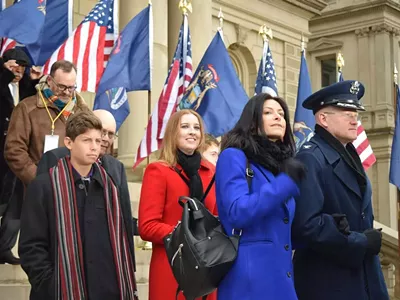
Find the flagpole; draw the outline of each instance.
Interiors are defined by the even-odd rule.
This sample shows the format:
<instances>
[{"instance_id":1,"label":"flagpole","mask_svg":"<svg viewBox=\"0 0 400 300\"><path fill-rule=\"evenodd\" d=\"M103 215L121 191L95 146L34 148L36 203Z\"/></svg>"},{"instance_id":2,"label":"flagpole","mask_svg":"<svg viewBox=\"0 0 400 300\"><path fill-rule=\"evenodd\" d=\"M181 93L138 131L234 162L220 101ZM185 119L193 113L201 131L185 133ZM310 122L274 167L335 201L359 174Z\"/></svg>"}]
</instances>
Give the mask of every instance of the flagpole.
<instances>
[{"instance_id":1,"label":"flagpole","mask_svg":"<svg viewBox=\"0 0 400 300\"><path fill-rule=\"evenodd\" d=\"M267 53L270 39L272 40L273 38L272 29L267 27L266 24L264 24L260 27L259 31L259 35L260 34L263 40L263 63L262 61L263 70L265 70L266 60Z\"/></svg>"},{"instance_id":2,"label":"flagpole","mask_svg":"<svg viewBox=\"0 0 400 300\"><path fill-rule=\"evenodd\" d=\"M153 1L149 0L148 5L150 6L149 23L149 28L150 32L149 37L149 50L150 59L149 57L150 63L150 90L148 90L147 105L148 122L150 121L151 115L151 100L152 78L152 71L153 63L152 65L153 55L153 25L152 6L152 2ZM141 247L144 250L152 250L152 243L148 241L144 241ZM150 162L150 153L146 158L146 169Z\"/></svg>"},{"instance_id":3,"label":"flagpole","mask_svg":"<svg viewBox=\"0 0 400 300\"><path fill-rule=\"evenodd\" d=\"M338 73L337 75L342 74L342 69L345 64L343 56L341 52L340 51L337 55L337 59ZM339 76L337 76L337 81L339 81Z\"/></svg>"},{"instance_id":4,"label":"flagpole","mask_svg":"<svg viewBox=\"0 0 400 300\"><path fill-rule=\"evenodd\" d=\"M398 94L397 96L398 90L398 72L395 62L394 65L394 74L393 72L394 80L394 118L396 121L397 113L397 109L398 104L397 102ZM396 185L396 189L397 193L396 192L397 198L397 208L398 226L398 240L400 241L400 193L398 188ZM400 256L400 243L399 242L399 247L398 251Z\"/></svg>"},{"instance_id":5,"label":"flagpole","mask_svg":"<svg viewBox=\"0 0 400 300\"><path fill-rule=\"evenodd\" d=\"M152 6L152 2L153 1L149 0L148 5L150 6L149 21L149 46L150 54L149 52L150 58L149 56L150 66L149 65L150 73L150 89L148 92L147 107L148 121L148 123L151 117L151 99L152 79L152 72L153 62L152 64L153 58L153 25ZM150 156L149 154L146 158L146 167L149 165L150 161Z\"/></svg>"},{"instance_id":6,"label":"flagpole","mask_svg":"<svg viewBox=\"0 0 400 300\"><path fill-rule=\"evenodd\" d=\"M397 109L397 93L398 77L398 71L395 63L394 65L394 75L393 73L394 79L394 119L396 119Z\"/></svg>"},{"instance_id":7,"label":"flagpole","mask_svg":"<svg viewBox=\"0 0 400 300\"><path fill-rule=\"evenodd\" d=\"M218 16L219 22L219 24L218 31L223 32L223 27L224 17L221 6L220 9Z\"/></svg>"}]
</instances>

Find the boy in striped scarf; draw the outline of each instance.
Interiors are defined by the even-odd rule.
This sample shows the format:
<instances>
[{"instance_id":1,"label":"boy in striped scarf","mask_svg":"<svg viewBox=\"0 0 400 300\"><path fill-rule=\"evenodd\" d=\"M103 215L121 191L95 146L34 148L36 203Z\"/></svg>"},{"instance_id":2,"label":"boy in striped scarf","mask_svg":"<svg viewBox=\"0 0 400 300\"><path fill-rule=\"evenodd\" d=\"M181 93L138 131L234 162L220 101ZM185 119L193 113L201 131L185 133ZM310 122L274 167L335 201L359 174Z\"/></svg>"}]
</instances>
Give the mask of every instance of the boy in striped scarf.
<instances>
[{"instance_id":1,"label":"boy in striped scarf","mask_svg":"<svg viewBox=\"0 0 400 300\"><path fill-rule=\"evenodd\" d=\"M70 156L60 159L55 167L50 169L49 173L41 174L32 181L28 187L22 213L19 252L22 267L27 274L32 287L30 299L69 300L105 299L110 300L137 300L136 282L135 282L132 247L127 236L127 228L132 220L124 220L119 199L119 189L97 161L100 151L102 135L102 123L91 111L85 111L74 115L67 120L65 144L70 151Z\"/></svg>"}]
</instances>

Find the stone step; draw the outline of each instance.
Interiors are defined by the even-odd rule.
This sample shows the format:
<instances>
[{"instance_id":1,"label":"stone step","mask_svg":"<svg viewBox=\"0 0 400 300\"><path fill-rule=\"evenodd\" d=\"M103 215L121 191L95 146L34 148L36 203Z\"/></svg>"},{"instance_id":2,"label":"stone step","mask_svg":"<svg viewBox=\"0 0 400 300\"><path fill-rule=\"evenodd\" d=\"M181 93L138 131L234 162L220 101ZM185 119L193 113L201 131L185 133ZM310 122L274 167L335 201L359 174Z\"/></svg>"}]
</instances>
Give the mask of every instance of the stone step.
<instances>
[{"instance_id":1,"label":"stone step","mask_svg":"<svg viewBox=\"0 0 400 300\"><path fill-rule=\"evenodd\" d=\"M1 300L29 300L30 286L28 283L22 284L24 283L10 283L8 284L0 283L0 295ZM148 300L148 284L140 284L140 282L137 286L138 290L138 295L140 300Z\"/></svg>"},{"instance_id":2,"label":"stone step","mask_svg":"<svg viewBox=\"0 0 400 300\"><path fill-rule=\"evenodd\" d=\"M152 251L150 250L144 250L136 248L135 250L136 266L136 279L138 283L147 283L149 279L149 267L151 256Z\"/></svg>"},{"instance_id":3,"label":"stone step","mask_svg":"<svg viewBox=\"0 0 400 300\"><path fill-rule=\"evenodd\" d=\"M29 299L30 287L29 283L0 283L0 291L1 299L4 300L27 300Z\"/></svg>"},{"instance_id":4,"label":"stone step","mask_svg":"<svg viewBox=\"0 0 400 300\"><path fill-rule=\"evenodd\" d=\"M1 264L0 267L0 283L7 283L12 282L16 283L23 282L27 283L28 279L26 274L20 266L16 265Z\"/></svg>"},{"instance_id":5,"label":"stone step","mask_svg":"<svg viewBox=\"0 0 400 300\"><path fill-rule=\"evenodd\" d=\"M138 282L143 283L147 283L149 275L149 266L151 255L151 251L147 250L135 249L136 265L136 278ZM9 264L0 265L0 283L10 283L28 282L27 276L23 270L20 266L8 265Z\"/></svg>"}]
</instances>

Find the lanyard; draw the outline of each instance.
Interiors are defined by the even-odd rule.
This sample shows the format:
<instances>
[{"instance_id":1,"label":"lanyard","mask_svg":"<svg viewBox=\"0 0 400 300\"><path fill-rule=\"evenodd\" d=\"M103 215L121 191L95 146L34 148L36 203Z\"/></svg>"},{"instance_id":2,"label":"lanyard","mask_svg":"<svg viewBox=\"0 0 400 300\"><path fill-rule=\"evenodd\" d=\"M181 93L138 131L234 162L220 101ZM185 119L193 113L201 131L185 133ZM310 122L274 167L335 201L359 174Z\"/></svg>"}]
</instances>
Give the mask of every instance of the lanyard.
<instances>
[{"instance_id":1,"label":"lanyard","mask_svg":"<svg viewBox=\"0 0 400 300\"><path fill-rule=\"evenodd\" d=\"M51 135L54 135L55 125L55 123L65 110L72 100L72 96L71 98L65 106L57 116L53 120L53 118L51 115L45 100L44 99L41 91L40 90L38 91L41 99L45 107L49 117L52 123L51 128Z\"/></svg>"}]
</instances>

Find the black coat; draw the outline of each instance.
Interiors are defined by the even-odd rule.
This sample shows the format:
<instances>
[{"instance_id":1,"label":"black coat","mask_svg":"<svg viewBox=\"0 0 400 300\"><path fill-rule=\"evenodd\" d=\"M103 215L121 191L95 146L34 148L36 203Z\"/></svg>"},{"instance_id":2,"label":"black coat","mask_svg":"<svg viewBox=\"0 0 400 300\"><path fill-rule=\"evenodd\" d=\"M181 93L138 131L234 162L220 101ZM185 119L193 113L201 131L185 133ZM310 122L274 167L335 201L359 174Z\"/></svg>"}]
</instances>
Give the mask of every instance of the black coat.
<instances>
[{"instance_id":1,"label":"black coat","mask_svg":"<svg viewBox=\"0 0 400 300\"><path fill-rule=\"evenodd\" d=\"M9 88L9 85L15 77L12 72L4 67L2 59L0 57L0 182L3 183L4 176L10 170L4 158L4 149L6 137L11 116L14 106L14 101ZM39 80L31 80L27 74L25 74L19 83L19 95L20 101L35 94L36 92L35 86ZM0 185L0 193L5 196L0 200L0 204L6 205L9 200L12 196L13 191L2 191L2 186L6 188L10 188L16 184L7 184L9 185Z\"/></svg>"},{"instance_id":2,"label":"black coat","mask_svg":"<svg viewBox=\"0 0 400 300\"><path fill-rule=\"evenodd\" d=\"M124 216L124 220L133 220L132 226L128 226L128 237L130 240L130 245L134 245L133 235L138 235L137 223L137 219L132 217L130 199L125 170L123 164L112 156L110 155L106 155L101 158L102 165L108 174L113 180L117 187L122 189L120 201ZM69 150L65 147L59 147L43 154L43 155L37 166L37 176L41 174L46 173L53 167L57 164L58 160L68 155L69 155ZM134 246L131 251L134 255ZM135 258L133 255L134 260L135 262Z\"/></svg>"},{"instance_id":3,"label":"black coat","mask_svg":"<svg viewBox=\"0 0 400 300\"><path fill-rule=\"evenodd\" d=\"M365 174L366 184L365 190L361 188L357 180L357 174L344 160L336 150L316 133L313 138L302 146L296 157L307 166L307 177L300 185L300 196L296 197L296 211L292 229L296 251L293 259L295 288L299 300L388 300L389 298L378 255L367 255L367 238L363 232L373 226L373 215L371 199L372 195L371 185ZM346 214L350 229L350 235L346 235L340 232L331 214Z\"/></svg>"},{"instance_id":4,"label":"black coat","mask_svg":"<svg viewBox=\"0 0 400 300\"><path fill-rule=\"evenodd\" d=\"M56 248L55 233L55 225L53 195L49 174L43 167L44 173L39 174L28 186L27 193L22 212L21 221L21 231L19 245L19 252L22 267L27 274L32 287L30 299L35 300L44 299L54 300L54 269ZM90 247L96 243L90 243L88 236L92 238L105 230L104 222L99 225L104 227L101 231L93 230L93 234L86 233L84 238L87 251L85 258L86 276L90 277L88 284L88 292L92 299L103 299L97 294L112 290L114 286L113 282L114 278L113 269L106 270L110 264L99 266L95 262L90 266L91 261L89 253L94 250ZM134 259L133 235L131 223L132 218L129 194L125 173L122 163L110 156L104 156L103 161L103 166L117 186L124 220L128 220L127 232L132 255ZM94 215L105 210L98 210L104 201L100 180L97 180L95 187L89 190L89 195L95 206ZM57 157L50 151L43 157L48 162L52 161ZM56 154L68 154L68 150L64 148L57 148ZM93 282L94 274L99 278ZM115 297L108 294L109 300ZM85 210L85 219L89 218ZM79 211L79 199L77 199ZM97 177L95 172L93 178Z\"/></svg>"},{"instance_id":5,"label":"black coat","mask_svg":"<svg viewBox=\"0 0 400 300\"><path fill-rule=\"evenodd\" d=\"M122 209L131 211L130 206L129 190L126 181L126 176L124 166L121 162L110 155L104 155L101 159L101 163L104 168L114 181L117 186L123 186L126 190L124 193L128 195L127 200L122 202L121 200ZM50 168L54 167L57 163L59 159L69 155L69 150L65 147L60 147L44 153L37 166L36 175L39 175L48 172ZM125 220L130 217L132 220L132 229L133 235L139 235L139 231L137 225L137 218L132 218L132 213L129 217L129 215L124 216ZM133 245L133 238L132 243Z\"/></svg>"}]
</instances>

